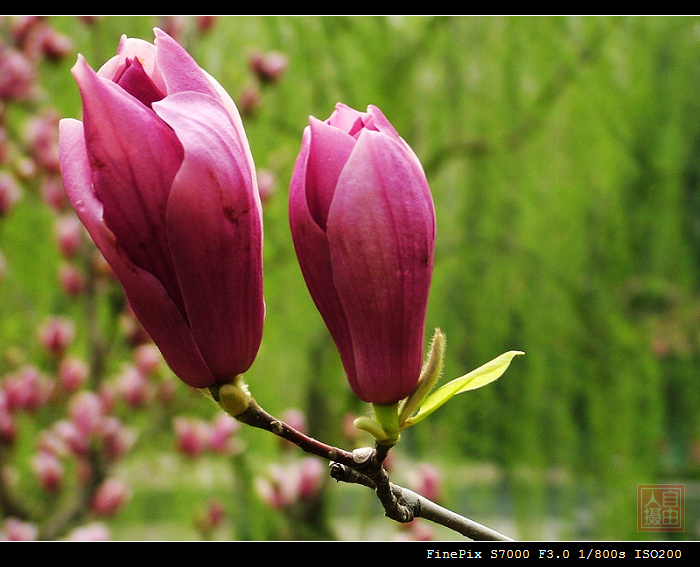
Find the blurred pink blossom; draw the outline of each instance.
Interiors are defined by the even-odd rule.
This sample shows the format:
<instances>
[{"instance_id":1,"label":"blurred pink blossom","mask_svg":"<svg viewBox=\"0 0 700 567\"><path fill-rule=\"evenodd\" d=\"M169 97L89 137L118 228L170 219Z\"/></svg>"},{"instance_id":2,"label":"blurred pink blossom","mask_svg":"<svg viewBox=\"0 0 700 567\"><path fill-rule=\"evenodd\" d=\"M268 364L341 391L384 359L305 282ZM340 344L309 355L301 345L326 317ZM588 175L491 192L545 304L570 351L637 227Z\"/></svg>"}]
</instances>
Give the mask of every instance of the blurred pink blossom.
<instances>
[{"instance_id":1,"label":"blurred pink blossom","mask_svg":"<svg viewBox=\"0 0 700 567\"><path fill-rule=\"evenodd\" d=\"M49 399L53 391L53 384L46 376L41 373L37 367L27 364L5 377L4 386L8 408L12 411L23 411L34 412L45 404Z\"/></svg>"},{"instance_id":2,"label":"blurred pink blossom","mask_svg":"<svg viewBox=\"0 0 700 567\"><path fill-rule=\"evenodd\" d=\"M66 419L57 421L53 424L51 430L71 454L81 457L87 456L89 451L90 441L89 437L85 435L75 423Z\"/></svg>"},{"instance_id":3,"label":"blurred pink blossom","mask_svg":"<svg viewBox=\"0 0 700 567\"><path fill-rule=\"evenodd\" d=\"M137 369L145 376L149 376L157 370L162 361L162 357L156 346L151 343L146 343L138 346L134 350L134 362Z\"/></svg>"},{"instance_id":4,"label":"blurred pink blossom","mask_svg":"<svg viewBox=\"0 0 700 567\"><path fill-rule=\"evenodd\" d=\"M108 527L104 524L100 522L93 522L74 529L69 533L66 539L69 541L110 541L110 533Z\"/></svg>"},{"instance_id":5,"label":"blurred pink blossom","mask_svg":"<svg viewBox=\"0 0 700 567\"><path fill-rule=\"evenodd\" d=\"M0 444L9 445L13 443L16 437L17 431L15 419L10 409L7 395L4 390L0 389Z\"/></svg>"},{"instance_id":6,"label":"blurred pink blossom","mask_svg":"<svg viewBox=\"0 0 700 567\"><path fill-rule=\"evenodd\" d=\"M78 296L85 291L87 283L87 278L77 266L71 263L63 262L59 268L58 278L62 289L69 297L74 297Z\"/></svg>"},{"instance_id":7,"label":"blurred pink blossom","mask_svg":"<svg viewBox=\"0 0 700 567\"><path fill-rule=\"evenodd\" d=\"M15 177L8 172L0 171L0 217L7 215L21 198L21 189Z\"/></svg>"},{"instance_id":8,"label":"blurred pink blossom","mask_svg":"<svg viewBox=\"0 0 700 567\"><path fill-rule=\"evenodd\" d=\"M36 70L30 59L23 53L13 48L9 48L0 44L0 100L13 101L19 101L31 99L36 93Z\"/></svg>"},{"instance_id":9,"label":"blurred pink blossom","mask_svg":"<svg viewBox=\"0 0 700 567\"><path fill-rule=\"evenodd\" d=\"M144 407L152 398L153 394L152 386L147 377L137 368L131 365L127 365L118 376L117 390L120 396L129 407L133 409Z\"/></svg>"},{"instance_id":10,"label":"blurred pink blossom","mask_svg":"<svg viewBox=\"0 0 700 567\"><path fill-rule=\"evenodd\" d=\"M81 434L88 438L96 432L99 424L104 416L104 412L101 400L97 393L91 391L83 390L74 394L69 401L69 405L68 409L71 422L74 424Z\"/></svg>"},{"instance_id":11,"label":"blurred pink blossom","mask_svg":"<svg viewBox=\"0 0 700 567\"><path fill-rule=\"evenodd\" d=\"M173 428L176 439L176 448L187 457L195 457L201 455L208 447L211 435L209 426L202 420L179 416L173 419Z\"/></svg>"},{"instance_id":12,"label":"blurred pink blossom","mask_svg":"<svg viewBox=\"0 0 700 567\"><path fill-rule=\"evenodd\" d=\"M66 357L61 360L58 368L57 377L59 383L63 389L69 392L73 392L77 390L85 384L89 375L89 368L86 362L80 359L73 357Z\"/></svg>"},{"instance_id":13,"label":"blurred pink blossom","mask_svg":"<svg viewBox=\"0 0 700 567\"><path fill-rule=\"evenodd\" d=\"M124 505L130 497L131 491L129 487L123 480L116 478L108 478L100 485L93 498L91 504L91 509L97 516L110 516L118 512Z\"/></svg>"},{"instance_id":14,"label":"blurred pink blossom","mask_svg":"<svg viewBox=\"0 0 700 567\"><path fill-rule=\"evenodd\" d=\"M65 317L51 316L39 327L38 334L39 341L46 350L55 355L61 355L72 343L75 337L75 329L73 321Z\"/></svg>"},{"instance_id":15,"label":"blurred pink blossom","mask_svg":"<svg viewBox=\"0 0 700 567\"><path fill-rule=\"evenodd\" d=\"M256 76L260 80L265 83L275 82L279 81L287 69L288 63L288 58L286 54L278 51L273 51L265 52L255 51L249 57L249 65L251 70Z\"/></svg>"},{"instance_id":16,"label":"blurred pink blossom","mask_svg":"<svg viewBox=\"0 0 700 567\"><path fill-rule=\"evenodd\" d=\"M273 464L268 467L268 474L264 477L255 478L255 486L258 493L267 504L274 508L283 508L293 505L294 503L311 499L318 495L324 481L326 469L320 460L314 457L304 457L299 460L285 464Z\"/></svg>"},{"instance_id":17,"label":"blurred pink blossom","mask_svg":"<svg viewBox=\"0 0 700 567\"><path fill-rule=\"evenodd\" d=\"M137 432L133 429L125 426L121 420L116 416L108 415L99 422L96 434L102 448L103 455L108 463L114 463L125 455L133 446L137 438Z\"/></svg>"},{"instance_id":18,"label":"blurred pink blossom","mask_svg":"<svg viewBox=\"0 0 700 567\"><path fill-rule=\"evenodd\" d=\"M38 535L38 527L32 523L23 521L13 517L9 517L4 520L0 534L0 540L5 541L35 541Z\"/></svg>"},{"instance_id":19,"label":"blurred pink blossom","mask_svg":"<svg viewBox=\"0 0 700 567\"><path fill-rule=\"evenodd\" d=\"M208 446L212 451L220 453L229 453L236 449L235 442L235 435L240 427L239 422L227 414L221 412L214 417L210 426L210 433L208 442Z\"/></svg>"},{"instance_id":20,"label":"blurred pink blossom","mask_svg":"<svg viewBox=\"0 0 700 567\"><path fill-rule=\"evenodd\" d=\"M59 118L55 111L49 110L35 115L30 118L24 126L25 130L24 134L29 153L43 171L54 173L59 173L58 132L58 126Z\"/></svg>"},{"instance_id":21,"label":"blurred pink blossom","mask_svg":"<svg viewBox=\"0 0 700 567\"><path fill-rule=\"evenodd\" d=\"M71 258L75 257L83 242L84 230L82 225L77 217L73 214L63 214L56 219L55 226L55 232L59 250L62 255L67 258Z\"/></svg>"},{"instance_id":22,"label":"blurred pink blossom","mask_svg":"<svg viewBox=\"0 0 700 567\"><path fill-rule=\"evenodd\" d=\"M442 496L442 475L438 468L429 463L420 463L410 470L409 477L409 484L414 491L430 500L434 502L439 502Z\"/></svg>"},{"instance_id":23,"label":"blurred pink blossom","mask_svg":"<svg viewBox=\"0 0 700 567\"><path fill-rule=\"evenodd\" d=\"M31 464L35 475L43 489L49 492L57 492L63 486L64 472L64 467L62 463L56 455L52 453L41 451L32 458Z\"/></svg>"}]
</instances>

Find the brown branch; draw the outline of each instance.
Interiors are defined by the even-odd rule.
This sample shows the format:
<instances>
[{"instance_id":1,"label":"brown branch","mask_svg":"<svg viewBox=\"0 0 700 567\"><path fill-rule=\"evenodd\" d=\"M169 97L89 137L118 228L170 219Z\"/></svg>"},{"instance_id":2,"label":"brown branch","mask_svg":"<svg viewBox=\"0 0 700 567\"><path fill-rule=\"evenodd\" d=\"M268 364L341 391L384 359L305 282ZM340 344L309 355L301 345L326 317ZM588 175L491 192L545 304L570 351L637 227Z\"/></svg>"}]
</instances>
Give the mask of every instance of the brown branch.
<instances>
[{"instance_id":1,"label":"brown branch","mask_svg":"<svg viewBox=\"0 0 700 567\"><path fill-rule=\"evenodd\" d=\"M235 416L237 420L250 426L268 431L295 444L307 453L315 455L330 461L330 476L338 481L359 484L374 490L384 509L387 517L401 523L406 523L420 517L451 529L474 540L485 541L513 541L508 537L449 510L405 488L400 487L390 482L388 474L382 464L387 455L389 448L378 444L375 448L367 447L350 452L324 444L308 436L269 414L252 399L248 409L239 415Z\"/></svg>"},{"instance_id":2,"label":"brown branch","mask_svg":"<svg viewBox=\"0 0 700 567\"><path fill-rule=\"evenodd\" d=\"M387 517L399 522L409 522L417 518L423 518L453 530L476 541L512 541L512 539L494 530L449 510L410 490L396 485L387 481L387 490L379 491L375 482L355 469L336 463L331 463L331 477L339 481L364 485L375 490L385 510Z\"/></svg>"},{"instance_id":3,"label":"brown branch","mask_svg":"<svg viewBox=\"0 0 700 567\"><path fill-rule=\"evenodd\" d=\"M312 454L331 461L336 461L349 466L353 464L353 454L349 452L322 443L308 436L270 415L252 399L250 405L242 414L234 416L237 420L250 426L268 431L295 444L307 453Z\"/></svg>"}]
</instances>

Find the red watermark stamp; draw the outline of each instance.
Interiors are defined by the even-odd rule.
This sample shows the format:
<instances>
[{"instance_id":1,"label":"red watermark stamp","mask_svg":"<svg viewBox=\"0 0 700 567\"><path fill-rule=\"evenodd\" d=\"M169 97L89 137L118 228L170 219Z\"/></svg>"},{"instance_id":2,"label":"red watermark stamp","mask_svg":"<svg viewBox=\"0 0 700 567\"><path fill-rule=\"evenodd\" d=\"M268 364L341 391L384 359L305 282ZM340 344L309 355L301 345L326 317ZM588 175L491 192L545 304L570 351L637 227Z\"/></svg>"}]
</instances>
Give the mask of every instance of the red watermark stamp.
<instances>
[{"instance_id":1,"label":"red watermark stamp","mask_svg":"<svg viewBox=\"0 0 700 567\"><path fill-rule=\"evenodd\" d=\"M685 532L685 512L684 493L685 485L679 484L646 484L637 486L637 528L639 532Z\"/></svg>"}]
</instances>

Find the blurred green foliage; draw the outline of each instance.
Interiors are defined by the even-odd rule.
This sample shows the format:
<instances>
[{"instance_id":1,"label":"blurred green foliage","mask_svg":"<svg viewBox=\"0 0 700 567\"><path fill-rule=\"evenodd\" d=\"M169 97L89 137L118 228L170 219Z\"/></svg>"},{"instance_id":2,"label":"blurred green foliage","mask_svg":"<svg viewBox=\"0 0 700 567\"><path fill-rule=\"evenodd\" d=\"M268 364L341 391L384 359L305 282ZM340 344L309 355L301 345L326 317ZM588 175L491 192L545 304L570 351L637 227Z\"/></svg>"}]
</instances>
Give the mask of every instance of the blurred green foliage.
<instances>
[{"instance_id":1,"label":"blurred green foliage","mask_svg":"<svg viewBox=\"0 0 700 567\"><path fill-rule=\"evenodd\" d=\"M286 217L287 187L308 115L326 119L338 101L363 110L368 104L378 105L422 160L433 192L438 218L437 254L426 335L439 325L447 336L446 380L459 376L509 349L526 351L496 384L457 397L404 436L399 452L444 466L449 507L497 529L513 529L517 538L636 539L636 484L697 481L700 470L700 103L700 19L685 17L237 17L219 17L207 34L195 33L193 18L186 19L179 41L239 101L251 79L246 60L253 50L284 52L290 65L279 83L263 86L258 107L244 118L256 165L275 173L277 185L265 208L265 291L268 313L262 350L247 378L254 395L271 414L295 406L307 412L312 434L325 442L342 444L341 419L346 412L366 412L344 382L337 354L308 296L295 260ZM73 309L56 287L54 251L44 245L51 229L41 208L25 206L1 225L2 250L13 269L1 287L0 341L26 348L35 325L46 313ZM73 17L51 17L95 69L113 54L121 34L152 40L152 27L167 24L159 17L111 16L86 26ZM41 78L47 99L63 116L80 117L80 99L69 71L74 57L43 66ZM243 431L248 446L263 455L275 445L265 433ZM688 501L685 538L696 539L698 502ZM155 509L144 500L134 503L125 522ZM358 491L332 486L336 499ZM340 499L336 509L346 512L349 501ZM202 400L202 412L215 411Z\"/></svg>"}]
</instances>

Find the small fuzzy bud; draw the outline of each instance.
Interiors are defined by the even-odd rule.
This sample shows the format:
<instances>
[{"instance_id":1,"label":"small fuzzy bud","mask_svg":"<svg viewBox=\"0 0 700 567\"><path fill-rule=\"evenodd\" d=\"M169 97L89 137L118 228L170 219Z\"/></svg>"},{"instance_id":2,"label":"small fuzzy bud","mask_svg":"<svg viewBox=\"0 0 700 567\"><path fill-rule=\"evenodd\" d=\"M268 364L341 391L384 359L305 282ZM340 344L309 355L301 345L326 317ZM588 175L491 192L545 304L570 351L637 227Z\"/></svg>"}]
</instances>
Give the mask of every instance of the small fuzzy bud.
<instances>
[{"instance_id":1,"label":"small fuzzy bud","mask_svg":"<svg viewBox=\"0 0 700 567\"><path fill-rule=\"evenodd\" d=\"M236 380L235 382L227 383L220 386L218 390L218 397L219 405L230 415L235 417L244 413L249 408L251 401L251 397L244 383L240 380Z\"/></svg>"}]
</instances>

